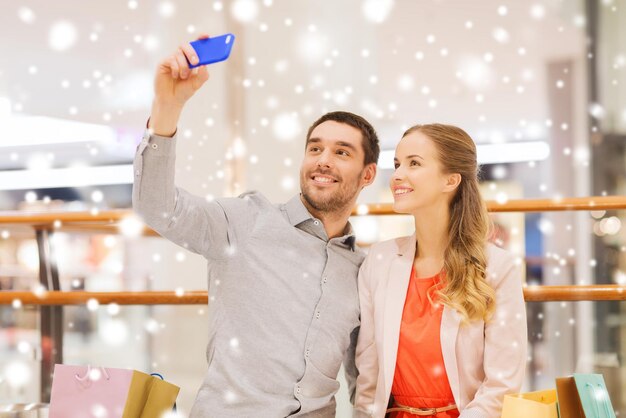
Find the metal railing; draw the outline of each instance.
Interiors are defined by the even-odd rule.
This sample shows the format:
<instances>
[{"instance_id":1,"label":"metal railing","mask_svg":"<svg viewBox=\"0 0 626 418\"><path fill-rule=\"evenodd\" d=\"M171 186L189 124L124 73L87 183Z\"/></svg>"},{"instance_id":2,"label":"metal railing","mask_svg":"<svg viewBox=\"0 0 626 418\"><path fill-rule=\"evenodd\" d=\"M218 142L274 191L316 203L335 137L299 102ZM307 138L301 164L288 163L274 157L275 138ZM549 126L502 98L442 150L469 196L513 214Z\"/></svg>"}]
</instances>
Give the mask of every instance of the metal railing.
<instances>
[{"instance_id":1,"label":"metal railing","mask_svg":"<svg viewBox=\"0 0 626 418\"><path fill-rule=\"evenodd\" d=\"M13 212L0 212L0 225L4 228L24 226L34 229L39 251L39 280L46 291L40 292L14 291L0 291L0 305L26 306L24 305L40 306L41 338L51 342L43 347L41 373L42 401L48 401L52 370L55 363L62 363L63 315L63 306L82 305L94 300L100 304L139 305L195 305L208 303L208 293L204 291L183 291L105 292L61 291L56 260L51 256L50 237L55 231L89 233L118 234L120 222L133 215L132 210L112 210L95 212L39 212L35 213ZM489 212L532 212L617 210L626 209L626 197L619 196L581 198L509 200L503 203L488 200L487 204ZM626 285L597 285L545 286L524 286L524 297L527 302L569 301L617 301L626 300ZM353 215L395 215L390 204L360 205L354 209ZM157 232L145 227L142 234L149 236L157 236Z\"/></svg>"}]
</instances>

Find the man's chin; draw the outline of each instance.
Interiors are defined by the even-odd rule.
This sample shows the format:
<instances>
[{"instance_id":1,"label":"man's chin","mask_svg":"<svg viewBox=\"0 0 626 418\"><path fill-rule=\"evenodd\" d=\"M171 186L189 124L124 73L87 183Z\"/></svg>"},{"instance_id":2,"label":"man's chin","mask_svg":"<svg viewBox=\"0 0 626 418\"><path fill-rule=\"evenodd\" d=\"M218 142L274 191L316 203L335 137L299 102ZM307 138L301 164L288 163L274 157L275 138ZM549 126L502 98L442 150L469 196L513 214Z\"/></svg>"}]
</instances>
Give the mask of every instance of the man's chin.
<instances>
[{"instance_id":1,"label":"man's chin","mask_svg":"<svg viewBox=\"0 0 626 418\"><path fill-rule=\"evenodd\" d=\"M314 209L318 211L322 211L326 212L333 211L337 210L337 203L332 195L332 194L316 192L309 190L303 192L304 198L309 205Z\"/></svg>"}]
</instances>

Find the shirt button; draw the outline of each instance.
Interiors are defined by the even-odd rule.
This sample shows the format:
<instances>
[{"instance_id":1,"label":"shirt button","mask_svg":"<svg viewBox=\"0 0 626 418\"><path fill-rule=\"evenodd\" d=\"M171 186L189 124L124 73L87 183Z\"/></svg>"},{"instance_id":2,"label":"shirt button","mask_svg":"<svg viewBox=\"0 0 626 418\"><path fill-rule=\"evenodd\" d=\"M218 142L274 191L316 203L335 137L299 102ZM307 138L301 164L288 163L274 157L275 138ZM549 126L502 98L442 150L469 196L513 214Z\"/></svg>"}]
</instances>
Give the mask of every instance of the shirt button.
<instances>
[{"instance_id":1,"label":"shirt button","mask_svg":"<svg viewBox=\"0 0 626 418\"><path fill-rule=\"evenodd\" d=\"M316 312L315 316L318 320L320 317L320 312L318 312L320 311Z\"/></svg>"},{"instance_id":2,"label":"shirt button","mask_svg":"<svg viewBox=\"0 0 626 418\"><path fill-rule=\"evenodd\" d=\"M310 354L310 350L308 348L305 353L305 355L307 358Z\"/></svg>"},{"instance_id":3,"label":"shirt button","mask_svg":"<svg viewBox=\"0 0 626 418\"><path fill-rule=\"evenodd\" d=\"M156 150L158 147L158 145L154 143L151 145L152 148Z\"/></svg>"},{"instance_id":4,"label":"shirt button","mask_svg":"<svg viewBox=\"0 0 626 418\"><path fill-rule=\"evenodd\" d=\"M138 170L136 170L135 173L138 177L140 175L140 171Z\"/></svg>"},{"instance_id":5,"label":"shirt button","mask_svg":"<svg viewBox=\"0 0 626 418\"><path fill-rule=\"evenodd\" d=\"M296 392L298 394L302 393L301 392L301 388L298 386L297 385Z\"/></svg>"},{"instance_id":6,"label":"shirt button","mask_svg":"<svg viewBox=\"0 0 626 418\"><path fill-rule=\"evenodd\" d=\"M326 283L328 278L327 276L323 276L323 283Z\"/></svg>"},{"instance_id":7,"label":"shirt button","mask_svg":"<svg viewBox=\"0 0 626 418\"><path fill-rule=\"evenodd\" d=\"M316 226L320 224L321 223L317 220L315 220L314 222L314 226L315 224Z\"/></svg>"}]
</instances>

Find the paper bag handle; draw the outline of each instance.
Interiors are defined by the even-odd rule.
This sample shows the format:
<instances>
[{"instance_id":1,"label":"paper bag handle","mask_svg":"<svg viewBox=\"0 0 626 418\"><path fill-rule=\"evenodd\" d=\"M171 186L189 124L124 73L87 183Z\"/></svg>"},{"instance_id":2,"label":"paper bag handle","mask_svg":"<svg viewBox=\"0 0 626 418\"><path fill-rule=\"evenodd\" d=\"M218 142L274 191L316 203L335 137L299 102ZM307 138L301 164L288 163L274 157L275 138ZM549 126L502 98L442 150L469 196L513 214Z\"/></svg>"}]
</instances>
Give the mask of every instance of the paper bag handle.
<instances>
[{"instance_id":1,"label":"paper bag handle","mask_svg":"<svg viewBox=\"0 0 626 418\"><path fill-rule=\"evenodd\" d=\"M88 379L91 373L91 367L92 366L88 365L86 374L82 377L81 377L77 374L75 374L75 379L81 382L83 382ZM110 378L105 368L103 367L100 368L105 376L106 380L110 380Z\"/></svg>"},{"instance_id":2,"label":"paper bag handle","mask_svg":"<svg viewBox=\"0 0 626 418\"><path fill-rule=\"evenodd\" d=\"M162 375L158 373L152 373L149 375L156 377L157 377L164 381L164 379ZM175 412L177 411L177 407L176 403L174 403L173 410Z\"/></svg>"}]
</instances>

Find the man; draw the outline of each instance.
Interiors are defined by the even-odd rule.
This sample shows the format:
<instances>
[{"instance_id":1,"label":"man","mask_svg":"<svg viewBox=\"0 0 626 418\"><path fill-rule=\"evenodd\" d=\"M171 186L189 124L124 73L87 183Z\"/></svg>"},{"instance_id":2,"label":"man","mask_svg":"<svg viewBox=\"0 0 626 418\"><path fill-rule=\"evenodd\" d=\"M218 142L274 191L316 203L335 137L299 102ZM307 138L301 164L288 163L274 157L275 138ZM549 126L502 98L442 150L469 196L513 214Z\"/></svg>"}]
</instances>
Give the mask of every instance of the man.
<instances>
[{"instance_id":1,"label":"man","mask_svg":"<svg viewBox=\"0 0 626 418\"><path fill-rule=\"evenodd\" d=\"M190 70L186 61L193 63L198 59L190 44L184 44L172 55L159 64L155 78L155 95L148 131L138 149L135 159L135 182L133 192L133 206L149 225L166 238L207 258L210 302L208 306L209 342L207 349L208 370L191 412L191 418L220 417L335 417L335 394L339 387L336 377L343 359L353 393L355 376L354 351L359 324L359 309L356 277L364 255L358 249L348 219L361 189L374 181L379 151L378 139L372 126L361 117L345 112L328 113L317 120L308 131L305 153L300 172L301 194L282 205L273 205L257 192L247 193L237 198L222 198L209 202L174 186L175 136L178 119L185 103L208 79L207 67Z\"/></svg>"}]
</instances>

